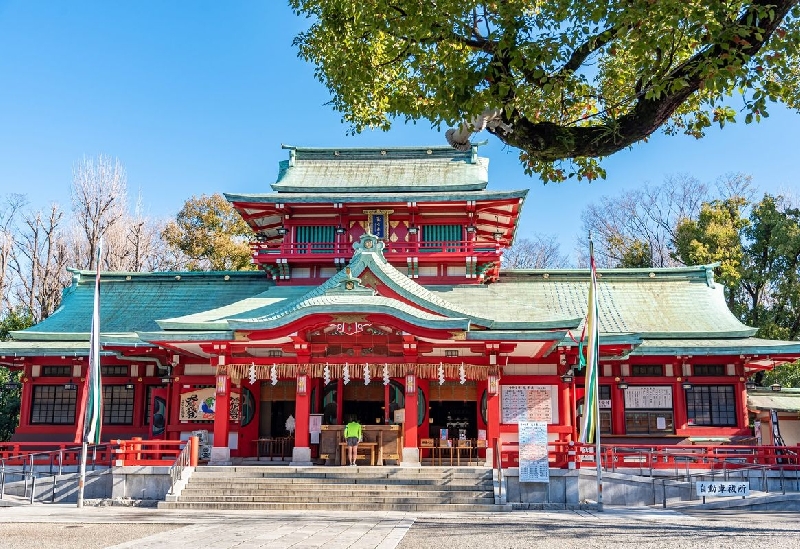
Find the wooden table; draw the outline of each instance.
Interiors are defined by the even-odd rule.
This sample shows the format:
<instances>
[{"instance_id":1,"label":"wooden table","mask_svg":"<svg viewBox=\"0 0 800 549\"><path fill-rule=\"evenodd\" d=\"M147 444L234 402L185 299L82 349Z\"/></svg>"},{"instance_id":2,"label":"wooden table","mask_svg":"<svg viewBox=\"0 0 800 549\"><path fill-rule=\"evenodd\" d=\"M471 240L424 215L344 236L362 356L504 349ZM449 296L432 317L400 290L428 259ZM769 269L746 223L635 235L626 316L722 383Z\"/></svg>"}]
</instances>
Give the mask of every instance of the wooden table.
<instances>
[{"instance_id":1,"label":"wooden table","mask_svg":"<svg viewBox=\"0 0 800 549\"><path fill-rule=\"evenodd\" d=\"M441 445L441 443L433 448L433 461L436 466L438 460L438 465L441 466L444 456L448 458L450 467L452 466L455 458L456 465L460 467L460 458L462 453L466 453L467 464L469 464L474 451L477 459L477 448L472 441L462 441L455 439L449 442L453 445L445 446ZM458 445L461 441L461 446Z\"/></svg>"},{"instance_id":2,"label":"wooden table","mask_svg":"<svg viewBox=\"0 0 800 549\"><path fill-rule=\"evenodd\" d=\"M378 442L360 442L358 445L358 452L360 453L362 449L366 449L369 451L369 455L370 465L373 466L375 465L376 450L378 446ZM340 442L339 444L341 451L341 456L340 465L345 465L347 458L347 452L346 450L347 446L347 442Z\"/></svg>"}]
</instances>

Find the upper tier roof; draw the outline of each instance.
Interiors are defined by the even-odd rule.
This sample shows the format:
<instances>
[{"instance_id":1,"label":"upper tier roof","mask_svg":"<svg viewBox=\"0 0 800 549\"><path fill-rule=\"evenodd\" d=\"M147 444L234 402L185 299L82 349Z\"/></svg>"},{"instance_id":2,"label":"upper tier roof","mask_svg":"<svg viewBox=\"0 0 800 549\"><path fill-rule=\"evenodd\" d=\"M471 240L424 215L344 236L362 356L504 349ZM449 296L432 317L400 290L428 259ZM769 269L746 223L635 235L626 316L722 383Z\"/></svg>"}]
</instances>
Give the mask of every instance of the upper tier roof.
<instances>
[{"instance_id":1,"label":"upper tier roof","mask_svg":"<svg viewBox=\"0 0 800 549\"><path fill-rule=\"evenodd\" d=\"M277 182L272 185L273 190L283 193L353 192L378 193L441 191L470 191L483 190L488 182L488 159L477 155L477 145L467 152L459 152L448 146L421 147L353 148L304 148L283 145L291 151L289 160L281 162Z\"/></svg>"}]
</instances>

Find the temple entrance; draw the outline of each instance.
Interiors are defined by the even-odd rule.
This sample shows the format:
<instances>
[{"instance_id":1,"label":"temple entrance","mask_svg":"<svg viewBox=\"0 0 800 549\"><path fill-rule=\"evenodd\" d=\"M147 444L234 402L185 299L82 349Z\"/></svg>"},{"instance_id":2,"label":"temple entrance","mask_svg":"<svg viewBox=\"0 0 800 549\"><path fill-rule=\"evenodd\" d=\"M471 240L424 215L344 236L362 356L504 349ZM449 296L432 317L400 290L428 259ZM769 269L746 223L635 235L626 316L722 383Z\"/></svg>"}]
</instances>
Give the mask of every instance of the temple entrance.
<instances>
[{"instance_id":1,"label":"temple entrance","mask_svg":"<svg viewBox=\"0 0 800 549\"><path fill-rule=\"evenodd\" d=\"M441 385L433 381L430 385L429 428L429 437L433 438L466 439L477 439L478 431L477 387L475 382L468 382L463 385L458 382L446 382ZM446 437L442 437L442 430L447 430Z\"/></svg>"},{"instance_id":2,"label":"temple entrance","mask_svg":"<svg viewBox=\"0 0 800 549\"><path fill-rule=\"evenodd\" d=\"M384 424L385 411L384 386L378 383L367 385L354 381L344 386L343 415L342 422L346 423L351 416L355 416L361 425L375 425Z\"/></svg>"},{"instance_id":3,"label":"temple entrance","mask_svg":"<svg viewBox=\"0 0 800 549\"><path fill-rule=\"evenodd\" d=\"M261 390L259 422L259 438L287 437L291 434L287 428L287 421L290 416L294 417L295 411L295 382L282 381L274 386L269 383L262 383Z\"/></svg>"}]
</instances>

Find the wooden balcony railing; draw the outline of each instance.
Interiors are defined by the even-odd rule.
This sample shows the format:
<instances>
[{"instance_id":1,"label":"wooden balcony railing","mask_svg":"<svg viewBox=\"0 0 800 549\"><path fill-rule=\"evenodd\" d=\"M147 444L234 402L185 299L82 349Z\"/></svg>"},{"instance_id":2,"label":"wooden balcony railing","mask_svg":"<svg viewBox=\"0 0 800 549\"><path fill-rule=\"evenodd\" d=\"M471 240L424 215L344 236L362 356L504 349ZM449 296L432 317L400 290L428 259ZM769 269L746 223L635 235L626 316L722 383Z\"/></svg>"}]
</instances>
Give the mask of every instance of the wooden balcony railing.
<instances>
[{"instance_id":1,"label":"wooden balcony railing","mask_svg":"<svg viewBox=\"0 0 800 549\"><path fill-rule=\"evenodd\" d=\"M387 242L383 252L388 259L394 256L437 254L455 254L484 256L497 256L501 249L498 243L493 241L429 241L425 242ZM352 255L353 249L351 242L323 242L301 243L284 242L278 245L256 242L251 242L250 247L253 255L257 260L263 256L310 258L316 255L331 255L339 257L348 257Z\"/></svg>"}]
</instances>

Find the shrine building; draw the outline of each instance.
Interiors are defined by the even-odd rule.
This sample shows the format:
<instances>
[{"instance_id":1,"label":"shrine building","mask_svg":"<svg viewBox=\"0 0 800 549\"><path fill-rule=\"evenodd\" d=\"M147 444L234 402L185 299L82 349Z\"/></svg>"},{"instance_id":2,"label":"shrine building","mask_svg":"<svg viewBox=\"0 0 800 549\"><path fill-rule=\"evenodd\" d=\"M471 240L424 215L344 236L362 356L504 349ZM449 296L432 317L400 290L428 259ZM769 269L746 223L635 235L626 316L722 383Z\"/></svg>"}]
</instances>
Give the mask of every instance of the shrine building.
<instances>
[{"instance_id":1,"label":"shrine building","mask_svg":"<svg viewBox=\"0 0 800 549\"><path fill-rule=\"evenodd\" d=\"M463 153L446 147L336 149L290 147L269 194L225 194L253 231L252 260L259 270L246 272L101 272L101 363L103 391L103 439L157 438L184 439L198 431L208 431L206 456L213 464L277 451L293 464L340 463L341 428L352 416L364 424L373 463L425 464L440 445L474 448L475 458L491 463L498 450L516 444L519 421L546 422L548 439L554 444L576 441L584 405L584 378L579 369L579 344L588 302L589 270L502 270L502 253L513 243L527 191L488 190L488 162L475 147ZM600 343L600 427L603 443L683 444L702 439L727 443L751 440L745 384L755 373L800 357L800 343L754 339L755 329L742 324L727 308L722 286L714 281L713 265L676 268L600 270L598 276ZM79 442L82 431L80 404L86 385L95 272L75 271L58 310L34 327L13 333L13 341L0 343L0 364L21 372L23 406L14 441Z\"/></svg>"}]
</instances>

